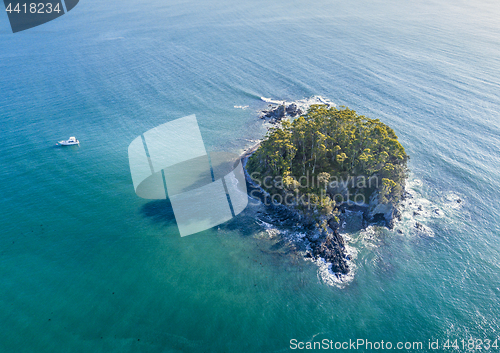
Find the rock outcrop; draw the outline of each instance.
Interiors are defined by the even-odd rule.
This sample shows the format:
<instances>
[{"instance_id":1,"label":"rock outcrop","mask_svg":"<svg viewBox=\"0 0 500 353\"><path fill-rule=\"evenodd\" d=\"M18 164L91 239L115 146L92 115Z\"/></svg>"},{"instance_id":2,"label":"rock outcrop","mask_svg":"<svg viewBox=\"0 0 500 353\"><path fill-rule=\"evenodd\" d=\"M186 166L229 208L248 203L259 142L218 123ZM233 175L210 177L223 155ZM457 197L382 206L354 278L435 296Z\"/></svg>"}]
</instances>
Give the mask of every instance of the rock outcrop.
<instances>
[{"instance_id":1,"label":"rock outcrop","mask_svg":"<svg viewBox=\"0 0 500 353\"><path fill-rule=\"evenodd\" d=\"M394 224L394 220L401 216L396 206L398 201L404 196L404 184L402 188L403 195L399 195L400 191L399 184L396 192L392 195L386 190L383 197L379 197L378 178L381 176L375 174L369 177L361 176L349 176L347 180L328 184L326 191L330 199L338 202L333 211L325 211L318 220L319 212L315 209L309 213L299 208L297 209L290 205L281 205L296 218L304 230L308 229L306 237L300 241L304 241L302 249L307 248L305 257L321 258L331 265L331 271L339 277L349 272L348 257L344 240L341 234L339 223L343 225L342 229L346 230L345 225L346 217L355 212L357 216L354 222L348 222L350 227L364 227L374 223L380 224L384 222L387 227L392 228ZM291 102L284 102L265 100L270 103L267 109L261 111L261 118L265 120L279 128L283 119L297 117L304 113L303 109L317 109L309 108L301 101ZM262 200L273 199L263 188L253 182L246 169L246 160L260 147L256 145L250 149L244 154L243 163L248 184L259 192L255 194ZM361 204L353 201L359 195L363 196ZM323 101L317 104L324 104L330 107L335 106ZM279 195L284 195L278 191Z\"/></svg>"},{"instance_id":2,"label":"rock outcrop","mask_svg":"<svg viewBox=\"0 0 500 353\"><path fill-rule=\"evenodd\" d=\"M266 119L266 118L270 119L272 123L276 123L280 121L287 116L291 117L295 117L303 114L303 111L299 108L297 104L293 103L289 103L283 102L283 104L277 105L269 105L268 109L261 112L262 113L261 118Z\"/></svg>"},{"instance_id":3,"label":"rock outcrop","mask_svg":"<svg viewBox=\"0 0 500 353\"><path fill-rule=\"evenodd\" d=\"M321 257L328 263L332 264L331 271L336 274L347 274L349 271L349 267L347 263L347 257L345 251L345 245L344 240L338 231L338 227L334 227L333 232L328 234L327 236L315 242L311 242L312 255L315 257Z\"/></svg>"}]
</instances>

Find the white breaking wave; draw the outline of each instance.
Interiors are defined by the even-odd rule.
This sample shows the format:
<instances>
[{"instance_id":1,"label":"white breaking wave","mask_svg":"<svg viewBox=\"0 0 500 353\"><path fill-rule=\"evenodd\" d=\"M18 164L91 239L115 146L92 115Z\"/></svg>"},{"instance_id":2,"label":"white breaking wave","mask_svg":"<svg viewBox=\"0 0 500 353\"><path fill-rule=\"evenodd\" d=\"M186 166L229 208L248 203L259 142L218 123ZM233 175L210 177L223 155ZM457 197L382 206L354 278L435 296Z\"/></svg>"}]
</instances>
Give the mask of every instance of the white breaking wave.
<instances>
[{"instance_id":1,"label":"white breaking wave","mask_svg":"<svg viewBox=\"0 0 500 353\"><path fill-rule=\"evenodd\" d=\"M443 213L441 209L434 203L423 196L422 193L423 182L420 180L412 177L407 180L406 190L408 195L406 199L401 202L401 221L396 223L395 230L402 234L413 235L419 234L434 237L434 231L426 224L434 217L442 217Z\"/></svg>"},{"instance_id":2,"label":"white breaking wave","mask_svg":"<svg viewBox=\"0 0 500 353\"><path fill-rule=\"evenodd\" d=\"M282 232L276 227L271 224L261 220L257 220L258 223L264 228L265 232L262 234L257 234L257 238L267 238L272 239L282 234Z\"/></svg>"},{"instance_id":3,"label":"white breaking wave","mask_svg":"<svg viewBox=\"0 0 500 353\"><path fill-rule=\"evenodd\" d=\"M325 104L331 107L336 107L336 104L328 99L321 96L314 96L312 97L298 100L294 101L278 100L270 98L262 97L261 96L261 100L270 104L279 105L284 104L290 104L295 103L302 111L306 112L311 105L320 104Z\"/></svg>"},{"instance_id":4,"label":"white breaking wave","mask_svg":"<svg viewBox=\"0 0 500 353\"><path fill-rule=\"evenodd\" d=\"M425 196L424 184L422 180L418 179L411 175L407 183L407 191L409 195L401 204L401 221L396 222L394 229L394 235L399 233L402 236L421 236L434 237L435 233L431 226L434 219L453 217L457 214L457 209L461 208L466 201L463 196L456 192L447 192L434 202ZM359 252L365 249L372 250L380 246L380 227L375 225L370 225L358 232L348 233L342 233L346 246L346 253L348 257L349 273L346 275L340 276L331 272L331 264L326 263L323 259L316 260L310 259L318 265L318 279L326 284L343 288L347 285L354 279L357 269L356 262Z\"/></svg>"},{"instance_id":5,"label":"white breaking wave","mask_svg":"<svg viewBox=\"0 0 500 353\"><path fill-rule=\"evenodd\" d=\"M359 247L364 248L368 248L372 249L377 247L379 238L378 226L374 225L369 225L358 233L356 233L356 238L351 238L350 241L352 244L356 244Z\"/></svg>"},{"instance_id":6,"label":"white breaking wave","mask_svg":"<svg viewBox=\"0 0 500 353\"><path fill-rule=\"evenodd\" d=\"M354 279L357 267L354 261L357 257L358 252L357 249L349 245L350 238L343 235L346 244L345 249L349 270L348 274L345 275L332 272L332 264L327 262L322 258L306 258L304 255L304 260L313 262L318 267L317 274L319 281L328 285L343 288L347 285ZM281 230L275 226L259 219L259 223L265 230L266 236L271 239L280 236L288 241L297 243L300 242L304 245L306 250L311 251L310 243L306 236L306 232Z\"/></svg>"},{"instance_id":7,"label":"white breaking wave","mask_svg":"<svg viewBox=\"0 0 500 353\"><path fill-rule=\"evenodd\" d=\"M423 181L411 176L407 182L406 190L409 196L401 202L401 221L396 223L395 230L402 234L413 235L425 235L431 237L436 236L433 230L428 224L434 219L452 216L455 214L457 209L461 208L464 203L463 197L454 192L448 192L435 203L424 196L425 193L423 189L424 185Z\"/></svg>"},{"instance_id":8,"label":"white breaking wave","mask_svg":"<svg viewBox=\"0 0 500 353\"><path fill-rule=\"evenodd\" d=\"M449 192L442 197L443 207L446 211L447 210L457 209L462 207L464 203L464 198L463 196L459 196L457 193L453 192Z\"/></svg>"},{"instance_id":9,"label":"white breaking wave","mask_svg":"<svg viewBox=\"0 0 500 353\"><path fill-rule=\"evenodd\" d=\"M235 104L234 108L239 109L243 109L243 110L248 108L250 106L246 105L244 106L236 105Z\"/></svg>"},{"instance_id":10,"label":"white breaking wave","mask_svg":"<svg viewBox=\"0 0 500 353\"><path fill-rule=\"evenodd\" d=\"M332 272L331 268L332 264L326 262L323 258L315 259L310 260L318 266L318 270L317 274L318 278L321 282L331 286L335 286L339 288L344 288L353 281L357 268L354 260L357 256L357 250L346 243L345 249L348 260L346 261L349 268L349 272L345 275Z\"/></svg>"},{"instance_id":11,"label":"white breaking wave","mask_svg":"<svg viewBox=\"0 0 500 353\"><path fill-rule=\"evenodd\" d=\"M284 101L282 101L274 100L270 98L261 97L261 100L268 103L275 104L283 104Z\"/></svg>"}]
</instances>

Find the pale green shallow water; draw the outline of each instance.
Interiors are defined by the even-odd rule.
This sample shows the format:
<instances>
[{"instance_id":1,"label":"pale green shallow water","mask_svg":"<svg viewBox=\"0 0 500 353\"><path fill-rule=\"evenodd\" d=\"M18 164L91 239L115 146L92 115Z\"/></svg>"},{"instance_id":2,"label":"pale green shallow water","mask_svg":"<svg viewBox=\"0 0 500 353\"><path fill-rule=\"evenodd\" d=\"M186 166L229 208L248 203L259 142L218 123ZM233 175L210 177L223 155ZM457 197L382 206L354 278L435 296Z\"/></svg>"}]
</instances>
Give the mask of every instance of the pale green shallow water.
<instances>
[{"instance_id":1,"label":"pale green shallow water","mask_svg":"<svg viewBox=\"0 0 500 353\"><path fill-rule=\"evenodd\" d=\"M72 12L44 26L13 35L5 15L0 15L0 279L0 352L287 352L290 339L305 341L362 339L397 342L499 337L500 321L499 169L500 73L500 6L493 2L426 1L405 5L395 2L266 2L226 3L217 1L164 3L156 0L149 3L82 1ZM198 118L205 141L210 148L240 151L264 133L255 111L266 106L259 98L300 99L320 95L392 125L411 157L411 188L418 203L430 210L441 209L441 216L413 216L410 208L399 227L404 234L378 229L350 234L350 247L357 250L354 279L345 286L330 285L317 266L274 244L273 231L256 223L257 204L229 224L181 239L168 204L139 199L134 193L127 160L127 145L138 135L162 123L194 113ZM79 148L55 148L54 141L76 135L82 142ZM427 232L413 231L415 220L426 225Z\"/></svg>"}]
</instances>

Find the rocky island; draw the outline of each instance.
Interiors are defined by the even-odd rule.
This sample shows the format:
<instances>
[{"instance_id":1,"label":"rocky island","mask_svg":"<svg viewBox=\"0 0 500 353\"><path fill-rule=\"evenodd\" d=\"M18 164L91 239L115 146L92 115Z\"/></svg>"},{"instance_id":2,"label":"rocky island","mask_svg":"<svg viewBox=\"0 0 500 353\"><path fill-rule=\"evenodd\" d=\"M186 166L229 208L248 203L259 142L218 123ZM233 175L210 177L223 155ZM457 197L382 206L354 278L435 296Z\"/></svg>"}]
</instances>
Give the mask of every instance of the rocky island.
<instances>
[{"instance_id":1,"label":"rocky island","mask_svg":"<svg viewBox=\"0 0 500 353\"><path fill-rule=\"evenodd\" d=\"M339 232L339 226L346 217L346 210L362 211L364 225L381 221L390 228L398 214L397 207L405 192L405 182L408 176L407 162L409 158L393 130L379 120L367 118L346 107L339 108L326 104L311 105L305 113L295 104L284 103L263 112L262 118L271 120L272 126L261 143L248 152L244 161L247 180L251 187L258 189L264 204L284 208L300 221L306 231L309 246L305 253L307 257L320 258L331 265L331 271L340 276L349 272L343 237Z\"/></svg>"}]
</instances>

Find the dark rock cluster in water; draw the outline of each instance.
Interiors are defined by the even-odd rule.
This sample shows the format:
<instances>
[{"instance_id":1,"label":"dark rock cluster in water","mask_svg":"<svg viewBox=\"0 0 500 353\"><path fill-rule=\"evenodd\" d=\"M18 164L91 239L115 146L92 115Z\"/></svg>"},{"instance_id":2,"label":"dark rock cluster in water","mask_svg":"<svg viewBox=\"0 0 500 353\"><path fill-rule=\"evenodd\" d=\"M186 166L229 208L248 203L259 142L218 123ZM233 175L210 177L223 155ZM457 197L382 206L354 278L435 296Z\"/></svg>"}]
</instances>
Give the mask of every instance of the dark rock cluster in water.
<instances>
[{"instance_id":1,"label":"dark rock cluster in water","mask_svg":"<svg viewBox=\"0 0 500 353\"><path fill-rule=\"evenodd\" d=\"M345 251L345 243L343 237L340 235L337 224L333 228L333 232L328 234L326 237L318 239L317 241L311 241L311 245L312 253L307 253L306 256L318 258L323 258L328 263L332 264L331 271L336 274L347 274L349 271L349 267L347 263L348 258Z\"/></svg>"},{"instance_id":2,"label":"dark rock cluster in water","mask_svg":"<svg viewBox=\"0 0 500 353\"><path fill-rule=\"evenodd\" d=\"M274 204L270 199L270 195L266 193L263 189L255 185L246 172L247 190L251 190L252 197L259 199L266 207L266 213L276 222L283 226L288 226L296 231L303 231L307 234L302 240L294 240L303 244L297 248L299 249L309 245L309 250L305 251L305 257L317 259L322 258L326 262L331 264L331 271L338 276L347 274L349 270L348 262L349 258L346 253L345 244L343 237L339 232L339 224L331 218L328 222L328 227L326 231L321 231L315 226L315 222L292 208L287 207L280 204ZM346 215L342 215L339 219L344 219Z\"/></svg>"},{"instance_id":3,"label":"dark rock cluster in water","mask_svg":"<svg viewBox=\"0 0 500 353\"><path fill-rule=\"evenodd\" d=\"M274 105L270 104L267 110L261 111L262 115L261 116L262 119L270 119L270 123L276 123L280 122L283 118L287 116L292 117L300 116L304 113L298 106L296 103L288 103L284 102L283 104L279 105Z\"/></svg>"}]
</instances>

